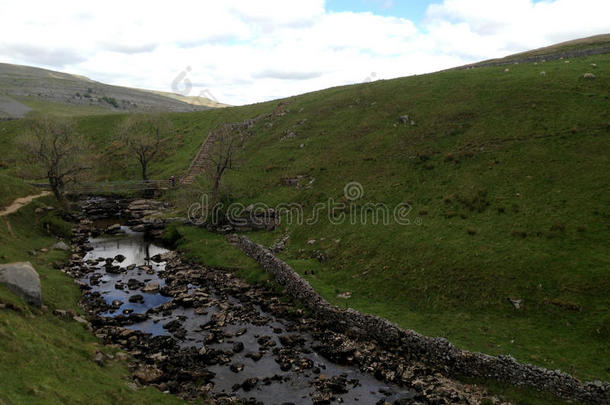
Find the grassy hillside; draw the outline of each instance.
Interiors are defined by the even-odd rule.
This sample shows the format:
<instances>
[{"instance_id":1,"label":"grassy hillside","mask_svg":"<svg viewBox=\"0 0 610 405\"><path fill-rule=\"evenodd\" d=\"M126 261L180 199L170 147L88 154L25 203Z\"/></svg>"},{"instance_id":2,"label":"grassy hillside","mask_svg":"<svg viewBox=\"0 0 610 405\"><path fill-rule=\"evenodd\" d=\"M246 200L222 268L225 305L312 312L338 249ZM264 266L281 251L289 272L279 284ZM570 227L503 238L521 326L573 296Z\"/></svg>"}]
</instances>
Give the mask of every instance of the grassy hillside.
<instances>
[{"instance_id":1,"label":"grassy hillside","mask_svg":"<svg viewBox=\"0 0 610 405\"><path fill-rule=\"evenodd\" d=\"M53 309L80 311L76 304L81 292L70 278L52 267L53 261L66 259L67 254L59 251L40 252L40 248L50 248L57 240L43 232L43 222L48 221L50 216L35 214L34 210L51 202L49 198L45 201L36 201L12 215L0 219L0 263L20 261L30 261L41 276L44 303L49 307L44 311L31 308L0 284L0 303L11 305L14 309L0 309L0 404L85 404L141 404L152 403L179 404L183 401L152 388L140 389L130 383L126 361L107 361L103 367L93 361L96 350L113 355L117 349L102 346L84 326L74 321L61 319L52 314ZM27 251L38 250L37 256L30 256ZM60 220L53 219L54 223L61 224Z\"/></svg>"},{"instance_id":2,"label":"grassy hillside","mask_svg":"<svg viewBox=\"0 0 610 405\"><path fill-rule=\"evenodd\" d=\"M363 185L364 197L355 203L381 202L392 207L404 201L412 205L411 225L332 225L323 220L312 226L290 226L291 239L288 250L282 255L331 301L387 317L398 324L426 334L445 336L460 346L493 354L510 353L520 360L575 373L578 377L609 379L610 303L607 292L610 287L609 217L610 195L610 137L608 55L575 60L512 66L507 73L504 67L448 72L327 90L295 98L287 115L276 120L270 129L264 122L248 142L240 170L230 173L227 179L238 200L246 203L260 201L273 205L283 202L299 202L309 208L330 198L341 202L345 183L356 181ZM282 178L302 175L304 185L315 179L309 188L282 187ZM525 309L517 312L506 298L524 299ZM401 125L396 118L408 113L416 125ZM336 294L350 291L353 297L345 302ZM295 138L280 141L287 130L297 133ZM596 80L584 80L583 73L594 71ZM329 258L321 263L312 258L320 252ZM265 234L260 239L270 243L273 238Z\"/></svg>"},{"instance_id":3,"label":"grassy hillside","mask_svg":"<svg viewBox=\"0 0 610 405\"><path fill-rule=\"evenodd\" d=\"M25 66L0 63L0 118L19 118L27 115L29 109L40 112L61 115L84 115L129 112L162 111L172 111L176 112L195 111L225 106L215 101L202 97L183 97L176 94L129 88L104 84L82 76Z\"/></svg>"},{"instance_id":4,"label":"grassy hillside","mask_svg":"<svg viewBox=\"0 0 610 405\"><path fill-rule=\"evenodd\" d=\"M460 70L335 88L291 98L286 115L258 123L237 160L239 169L228 173L225 180L235 201L247 203L302 203L308 216L316 203L332 199L343 203L345 183L358 182L363 186L364 198L355 201L357 211L366 203L411 204L410 225L333 224L323 219L312 225L283 225L273 234L252 234L257 240L270 244L287 230L292 237L282 256L330 301L386 317L401 326L426 334L446 337L461 347L493 354L511 354L519 360L571 372L584 379L610 379L609 251L610 159L609 75L610 54L533 64ZM184 173L208 131L227 121L243 120L274 109L277 102L172 116L176 136L166 142L164 160L152 165L152 177L163 178ZM136 160L107 143L120 115L80 118L78 127L96 142L102 166L98 173L100 179L138 178ZM2 123L8 141L20 132L20 123ZM284 185L283 179L302 176L300 188ZM517 312L506 298L523 299L524 309ZM411 118L406 126L397 119L406 113ZM336 297L342 292L352 292L350 300ZM593 81L582 78L587 71L595 74ZM7 155L17 154L7 145ZM291 131L296 136L282 140Z\"/></svg>"},{"instance_id":5,"label":"grassy hillside","mask_svg":"<svg viewBox=\"0 0 610 405\"><path fill-rule=\"evenodd\" d=\"M553 60L563 58L575 57L577 55L584 56L588 53L592 54L603 53L607 53L610 48L610 34L603 34L589 37L572 40L537 49L519 53L500 58L488 60L460 67L457 69L464 68L482 66L489 66L516 63L525 60L529 62L541 61L546 59Z\"/></svg>"},{"instance_id":6,"label":"grassy hillside","mask_svg":"<svg viewBox=\"0 0 610 405\"><path fill-rule=\"evenodd\" d=\"M0 209L9 205L17 198L40 192L22 180L11 176L5 175L0 170Z\"/></svg>"}]
</instances>

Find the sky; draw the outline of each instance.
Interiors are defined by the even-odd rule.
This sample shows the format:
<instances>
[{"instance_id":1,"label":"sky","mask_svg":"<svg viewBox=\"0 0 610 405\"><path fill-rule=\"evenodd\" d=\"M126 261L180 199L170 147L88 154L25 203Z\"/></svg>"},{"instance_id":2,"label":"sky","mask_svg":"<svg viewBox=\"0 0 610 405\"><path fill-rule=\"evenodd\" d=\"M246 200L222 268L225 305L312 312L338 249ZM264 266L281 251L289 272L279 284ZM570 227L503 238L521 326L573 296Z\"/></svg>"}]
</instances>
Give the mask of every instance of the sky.
<instances>
[{"instance_id":1,"label":"sky","mask_svg":"<svg viewBox=\"0 0 610 405\"><path fill-rule=\"evenodd\" d=\"M275 99L336 86L427 73L486 59L499 57L572 39L610 32L610 0L373 0L175 0L171 1L107 0L103 2L63 1L0 0L0 62L28 65L82 75L109 84L173 92L193 96L203 96L236 106Z\"/></svg>"}]
</instances>

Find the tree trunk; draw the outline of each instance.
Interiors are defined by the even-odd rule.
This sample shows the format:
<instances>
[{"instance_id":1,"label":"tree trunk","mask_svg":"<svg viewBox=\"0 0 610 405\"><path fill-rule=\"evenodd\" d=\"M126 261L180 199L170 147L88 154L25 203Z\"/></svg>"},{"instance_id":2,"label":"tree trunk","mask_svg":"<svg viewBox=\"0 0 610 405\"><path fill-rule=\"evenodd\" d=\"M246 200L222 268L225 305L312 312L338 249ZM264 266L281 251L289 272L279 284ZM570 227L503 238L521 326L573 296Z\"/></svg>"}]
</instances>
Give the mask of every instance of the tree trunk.
<instances>
[{"instance_id":1,"label":"tree trunk","mask_svg":"<svg viewBox=\"0 0 610 405\"><path fill-rule=\"evenodd\" d=\"M56 198L62 207L65 208L66 206L66 200L64 195L63 192L62 182L58 179L54 177L49 176L49 183L51 187L53 193Z\"/></svg>"},{"instance_id":2,"label":"tree trunk","mask_svg":"<svg viewBox=\"0 0 610 405\"><path fill-rule=\"evenodd\" d=\"M143 161L141 162L142 170L142 178L144 181L148 181L147 170L147 162Z\"/></svg>"},{"instance_id":3,"label":"tree trunk","mask_svg":"<svg viewBox=\"0 0 610 405\"><path fill-rule=\"evenodd\" d=\"M212 189L212 197L210 205L210 208L213 210L217 202L218 191L220 182L220 176L216 176L218 177L215 177Z\"/></svg>"}]
</instances>

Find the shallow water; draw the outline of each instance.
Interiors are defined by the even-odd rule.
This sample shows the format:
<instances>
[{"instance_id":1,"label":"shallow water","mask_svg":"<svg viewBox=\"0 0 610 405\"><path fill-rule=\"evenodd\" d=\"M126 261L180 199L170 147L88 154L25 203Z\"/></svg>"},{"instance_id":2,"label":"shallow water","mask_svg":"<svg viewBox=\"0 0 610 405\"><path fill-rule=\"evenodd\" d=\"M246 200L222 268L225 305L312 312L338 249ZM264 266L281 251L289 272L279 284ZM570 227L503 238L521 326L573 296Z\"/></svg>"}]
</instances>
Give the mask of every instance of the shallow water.
<instances>
[{"instance_id":1,"label":"shallow water","mask_svg":"<svg viewBox=\"0 0 610 405\"><path fill-rule=\"evenodd\" d=\"M356 368L334 364L311 349L315 342L309 334L300 334L305 340L299 357L311 360L315 366L311 369L282 371L270 348L258 362L245 356L249 353L258 352L261 348L257 340L263 336L270 336L276 343L275 347L282 348L278 335L291 328L288 324L257 308L261 316L271 319L267 324L259 326L242 319L233 320L222 328L225 333L232 335L221 342L206 344L209 348L230 351L234 342L243 342L244 351L234 354L228 364L217 364L207 368L217 374L213 380L215 393L232 393L234 384L240 384L250 377L257 377L260 381L267 377L277 377L266 385L262 381L257 384L256 388L248 392L238 389L235 395L245 398L254 398L266 404L312 404L311 396L316 390L312 382L318 375L313 371L317 368L328 378L342 374L349 380L358 380L355 384L348 383L349 392L336 396L346 403L374 404L382 398L391 403L396 399L413 397L413 392L397 386L389 386ZM94 292L99 292L109 305L116 299L124 304L102 316L115 316L127 309L141 314L168 301L172 298L157 293L145 293L138 289L128 290L127 283L130 278L146 283L155 282L162 286L166 283L157 273L165 268L165 263L156 263L150 260L155 255L167 252L167 250L144 239L143 235L122 227L125 233L119 236L96 238L89 239L93 248L83 260L101 261L88 266L95 270L83 277L82 281L88 283ZM220 308L216 304L202 310L179 307L169 313L150 314L149 319L129 326L129 328L154 335L173 335L162 326L175 319L180 319L186 334L182 339L174 337L182 347L192 346L200 348L209 332L201 329ZM134 269L118 274L107 274L104 259L120 255L127 257L122 263L113 262L122 267L137 265ZM223 300L210 289L191 285L191 290L202 291L230 306L230 310L238 309L243 304L233 296ZM129 297L136 294L142 295L144 303L130 303ZM243 364L243 370L237 373L230 370L230 364ZM92 277L100 277L98 285L91 285ZM245 327L246 331L242 336L235 336L237 331ZM141 266L150 266L149 272L143 270ZM124 284L124 289L116 288L117 284Z\"/></svg>"}]
</instances>

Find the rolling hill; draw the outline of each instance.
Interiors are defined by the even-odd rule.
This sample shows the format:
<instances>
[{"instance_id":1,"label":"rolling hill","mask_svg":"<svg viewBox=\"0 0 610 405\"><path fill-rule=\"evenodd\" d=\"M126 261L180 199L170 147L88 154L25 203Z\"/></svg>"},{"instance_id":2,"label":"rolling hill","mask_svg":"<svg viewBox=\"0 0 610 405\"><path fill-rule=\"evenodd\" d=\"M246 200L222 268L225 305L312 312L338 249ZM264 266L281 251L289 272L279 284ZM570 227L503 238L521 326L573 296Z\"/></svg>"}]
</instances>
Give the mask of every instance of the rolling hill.
<instances>
[{"instance_id":1,"label":"rolling hill","mask_svg":"<svg viewBox=\"0 0 610 405\"><path fill-rule=\"evenodd\" d=\"M86 77L32 67L0 63L0 118L17 118L22 117L32 110L64 115L79 115L153 111L163 111L180 112L204 110L210 108L224 107L225 105L203 97L186 97L181 95L109 85L91 80Z\"/></svg>"},{"instance_id":2,"label":"rolling hill","mask_svg":"<svg viewBox=\"0 0 610 405\"><path fill-rule=\"evenodd\" d=\"M455 69L466 69L475 67L492 66L498 66L522 63L534 63L543 62L549 60L554 60L577 57L589 56L608 53L610 52L610 34L602 34L589 37L572 40L533 50L510 55L502 58L488 60L466 65Z\"/></svg>"}]
</instances>

